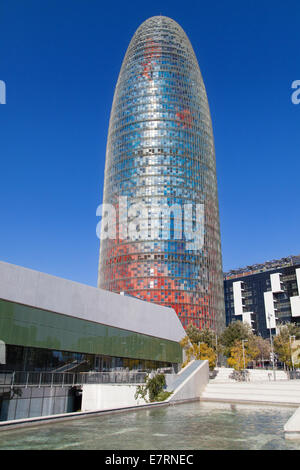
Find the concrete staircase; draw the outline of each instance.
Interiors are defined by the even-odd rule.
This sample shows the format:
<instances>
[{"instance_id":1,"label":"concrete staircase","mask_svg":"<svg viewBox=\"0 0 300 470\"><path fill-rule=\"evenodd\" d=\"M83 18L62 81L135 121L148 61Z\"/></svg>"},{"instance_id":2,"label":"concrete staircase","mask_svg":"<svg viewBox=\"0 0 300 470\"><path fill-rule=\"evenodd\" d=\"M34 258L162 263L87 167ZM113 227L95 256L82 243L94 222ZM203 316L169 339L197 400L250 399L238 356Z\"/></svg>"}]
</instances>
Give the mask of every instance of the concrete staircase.
<instances>
[{"instance_id":1,"label":"concrete staircase","mask_svg":"<svg viewBox=\"0 0 300 470\"><path fill-rule=\"evenodd\" d=\"M271 370L247 369L249 373L248 377L250 382L266 382L273 381L274 379L273 371ZM232 375L233 369L231 368L216 368L215 370L216 374L215 378L211 379L209 383L236 383L236 380L230 378L231 373ZM281 370L279 371L275 371L276 381L283 380L288 380L287 373Z\"/></svg>"},{"instance_id":2,"label":"concrete staircase","mask_svg":"<svg viewBox=\"0 0 300 470\"><path fill-rule=\"evenodd\" d=\"M276 371L276 381L273 380L273 372L268 370L249 370L250 374L250 382L238 382L229 378L232 369L222 368L214 379L211 379L204 390L201 395L201 401L214 401L227 402L250 403L261 403L300 406L300 380L288 380L284 371ZM271 372L271 378L268 376Z\"/></svg>"}]
</instances>

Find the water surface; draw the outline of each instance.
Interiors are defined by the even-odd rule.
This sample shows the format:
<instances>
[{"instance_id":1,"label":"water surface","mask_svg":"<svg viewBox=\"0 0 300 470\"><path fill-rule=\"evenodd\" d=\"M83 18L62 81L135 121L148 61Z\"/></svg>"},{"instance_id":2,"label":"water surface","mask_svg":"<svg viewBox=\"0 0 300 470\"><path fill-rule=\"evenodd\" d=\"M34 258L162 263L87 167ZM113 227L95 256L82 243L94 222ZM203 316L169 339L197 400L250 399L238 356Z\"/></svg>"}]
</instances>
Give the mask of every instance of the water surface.
<instances>
[{"instance_id":1,"label":"water surface","mask_svg":"<svg viewBox=\"0 0 300 470\"><path fill-rule=\"evenodd\" d=\"M284 437L283 426L295 411L295 408L283 408L271 406L237 405L193 402L188 404L128 412L124 413L84 418L76 420L37 426L18 430L0 431L0 449L53 449L90 450L94 449L113 450L136 450L144 449L153 450L186 450L190 449L199 450L230 450L295 449L300 450L300 441L286 441Z\"/></svg>"}]
</instances>

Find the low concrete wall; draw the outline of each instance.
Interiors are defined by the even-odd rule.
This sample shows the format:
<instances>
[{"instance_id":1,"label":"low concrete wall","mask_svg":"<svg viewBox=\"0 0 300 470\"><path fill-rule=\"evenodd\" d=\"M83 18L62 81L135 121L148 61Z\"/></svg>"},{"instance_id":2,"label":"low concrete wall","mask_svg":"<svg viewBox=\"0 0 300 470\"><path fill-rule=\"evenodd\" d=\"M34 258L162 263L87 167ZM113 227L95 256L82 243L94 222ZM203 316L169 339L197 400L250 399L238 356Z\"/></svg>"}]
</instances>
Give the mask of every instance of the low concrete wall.
<instances>
[{"instance_id":1,"label":"low concrete wall","mask_svg":"<svg viewBox=\"0 0 300 470\"><path fill-rule=\"evenodd\" d=\"M172 386L174 382L178 376L177 374L166 374L165 377L166 381L166 385L167 389L171 390L172 388Z\"/></svg>"},{"instance_id":2,"label":"low concrete wall","mask_svg":"<svg viewBox=\"0 0 300 470\"><path fill-rule=\"evenodd\" d=\"M300 406L284 426L285 436L286 439L295 439L300 440Z\"/></svg>"},{"instance_id":3,"label":"low concrete wall","mask_svg":"<svg viewBox=\"0 0 300 470\"><path fill-rule=\"evenodd\" d=\"M82 386L82 403L81 410L85 411L102 410L134 406L147 404L142 398L136 400L134 397L136 391L137 385L123 384L87 384ZM209 366L208 361L202 361L200 365L183 381L165 402L173 402L199 399L202 392L209 380ZM172 390L172 384L177 376L173 374L169 378L166 374L167 384L170 383Z\"/></svg>"},{"instance_id":4,"label":"low concrete wall","mask_svg":"<svg viewBox=\"0 0 300 470\"><path fill-rule=\"evenodd\" d=\"M82 386L82 405L81 407L82 411L86 411L101 410L119 408L146 404L145 400L139 398L137 401L134 397L136 391L137 385L131 385L115 384L111 385L107 384L88 384Z\"/></svg>"},{"instance_id":5,"label":"low concrete wall","mask_svg":"<svg viewBox=\"0 0 300 470\"><path fill-rule=\"evenodd\" d=\"M209 364L207 360L204 360L199 366L196 370L191 373L182 384L178 387L167 401L172 402L190 400L200 399L200 395L208 383L209 379Z\"/></svg>"}]
</instances>

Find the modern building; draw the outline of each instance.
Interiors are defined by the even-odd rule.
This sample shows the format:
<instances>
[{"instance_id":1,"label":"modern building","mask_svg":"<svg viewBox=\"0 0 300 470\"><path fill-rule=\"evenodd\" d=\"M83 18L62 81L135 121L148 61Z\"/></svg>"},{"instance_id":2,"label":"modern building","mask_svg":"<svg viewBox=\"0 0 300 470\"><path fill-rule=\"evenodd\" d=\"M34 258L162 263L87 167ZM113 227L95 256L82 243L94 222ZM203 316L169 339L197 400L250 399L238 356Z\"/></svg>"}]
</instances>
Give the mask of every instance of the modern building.
<instances>
[{"instance_id":1,"label":"modern building","mask_svg":"<svg viewBox=\"0 0 300 470\"><path fill-rule=\"evenodd\" d=\"M114 206L116 227L110 230L106 219L101 238L98 284L100 288L119 293L123 292L134 297L173 308L185 328L190 322L201 328L221 329L225 327L225 315L215 154L212 125L206 91L196 57L190 42L182 28L172 19L157 15L142 23L131 40L122 65L114 96L110 120L107 146L103 203L107 215Z\"/></svg>"},{"instance_id":2,"label":"modern building","mask_svg":"<svg viewBox=\"0 0 300 470\"><path fill-rule=\"evenodd\" d=\"M300 323L300 255L266 262L262 264L258 264L234 270L224 274L224 283L226 318L227 325L236 320L241 320L251 325L255 333L268 338L270 331L274 333L279 325L287 322Z\"/></svg>"},{"instance_id":3,"label":"modern building","mask_svg":"<svg viewBox=\"0 0 300 470\"><path fill-rule=\"evenodd\" d=\"M167 367L177 371L182 359L182 349L179 342L186 334L174 310L165 307L52 276L6 263L0 261L0 420L11 419L72 411L73 402L72 385L83 382L87 376L92 379L100 372L119 371L149 371Z\"/></svg>"}]
</instances>

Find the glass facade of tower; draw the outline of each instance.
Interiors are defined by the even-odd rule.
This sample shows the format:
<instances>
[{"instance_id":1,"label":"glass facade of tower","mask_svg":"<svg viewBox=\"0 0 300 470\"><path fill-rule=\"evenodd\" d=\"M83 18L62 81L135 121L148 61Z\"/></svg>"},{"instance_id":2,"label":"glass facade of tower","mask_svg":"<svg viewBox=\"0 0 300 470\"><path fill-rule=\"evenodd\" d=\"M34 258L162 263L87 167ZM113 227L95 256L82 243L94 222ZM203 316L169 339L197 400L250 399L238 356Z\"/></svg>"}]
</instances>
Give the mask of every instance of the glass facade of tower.
<instances>
[{"instance_id":1,"label":"glass facade of tower","mask_svg":"<svg viewBox=\"0 0 300 470\"><path fill-rule=\"evenodd\" d=\"M128 237L121 224L117 225L116 238L101 239L98 286L116 292L122 292L152 302L173 307L185 327L191 322L198 327L223 328L225 324L223 284L214 141L209 108L204 84L195 54L187 36L179 25L169 18L159 16L150 18L141 25L133 36L124 59L115 92L111 114L107 146L103 203L116 207L117 223L120 212L120 196L127 198L127 207L142 203L147 209L147 219L139 214L136 238ZM190 249L189 242L197 232L196 204L203 208L203 247ZM172 207L177 207L166 217L163 212L155 211L153 207ZM190 203L194 209L188 211L180 210Z\"/></svg>"}]
</instances>

